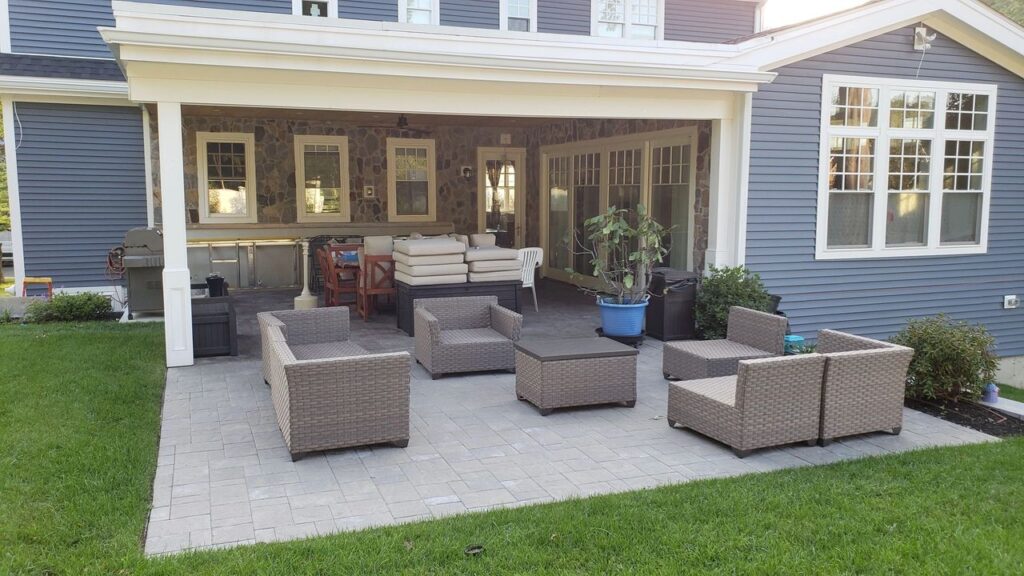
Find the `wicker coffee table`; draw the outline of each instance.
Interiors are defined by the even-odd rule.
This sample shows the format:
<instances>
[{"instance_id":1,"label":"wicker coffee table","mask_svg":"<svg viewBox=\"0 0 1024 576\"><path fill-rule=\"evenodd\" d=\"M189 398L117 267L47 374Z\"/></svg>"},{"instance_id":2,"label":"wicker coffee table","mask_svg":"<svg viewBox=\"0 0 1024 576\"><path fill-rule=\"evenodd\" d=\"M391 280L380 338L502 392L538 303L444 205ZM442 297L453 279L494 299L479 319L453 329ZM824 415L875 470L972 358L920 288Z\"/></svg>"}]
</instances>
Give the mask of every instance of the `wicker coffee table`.
<instances>
[{"instance_id":1,"label":"wicker coffee table","mask_svg":"<svg viewBox=\"0 0 1024 576\"><path fill-rule=\"evenodd\" d=\"M632 408L636 401L637 349L606 338L579 338L555 340L521 340L516 345L516 392L519 399L535 405L544 417L557 408L619 403Z\"/></svg>"}]
</instances>

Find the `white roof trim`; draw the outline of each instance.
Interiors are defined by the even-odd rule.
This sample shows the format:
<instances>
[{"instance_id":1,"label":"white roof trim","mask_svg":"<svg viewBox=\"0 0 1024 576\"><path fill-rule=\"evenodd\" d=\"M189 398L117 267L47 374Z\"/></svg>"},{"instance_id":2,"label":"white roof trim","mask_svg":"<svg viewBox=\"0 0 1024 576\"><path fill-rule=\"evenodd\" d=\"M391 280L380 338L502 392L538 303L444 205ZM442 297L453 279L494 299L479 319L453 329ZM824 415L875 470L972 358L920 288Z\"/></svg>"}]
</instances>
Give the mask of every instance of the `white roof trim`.
<instances>
[{"instance_id":1,"label":"white roof trim","mask_svg":"<svg viewBox=\"0 0 1024 576\"><path fill-rule=\"evenodd\" d=\"M123 81L109 81L21 76L0 76L0 93L9 94L56 97L60 98L65 97L109 98L128 101L128 83Z\"/></svg>"},{"instance_id":2,"label":"white roof trim","mask_svg":"<svg viewBox=\"0 0 1024 576\"><path fill-rule=\"evenodd\" d=\"M371 73L429 78L494 76L509 81L528 81L529 76L546 75L548 82L592 85L597 77L617 86L678 87L691 83L700 88L750 90L774 78L774 74L731 64L728 58L737 52L736 46L662 41L609 42L605 39L559 35L450 28L390 23L318 19L314 22L301 16L268 14L113 1L116 28L100 28L100 32L124 66L136 62L360 73Z\"/></svg>"},{"instance_id":3,"label":"white roof trim","mask_svg":"<svg viewBox=\"0 0 1024 576\"><path fill-rule=\"evenodd\" d=\"M1024 29L999 13L975 0L889 0L867 4L859 8L814 21L758 36L737 44L740 53L730 59L730 63L740 67L753 67L765 72L855 43L895 29L921 22L962 43L968 43L971 49L1024 77Z\"/></svg>"}]
</instances>

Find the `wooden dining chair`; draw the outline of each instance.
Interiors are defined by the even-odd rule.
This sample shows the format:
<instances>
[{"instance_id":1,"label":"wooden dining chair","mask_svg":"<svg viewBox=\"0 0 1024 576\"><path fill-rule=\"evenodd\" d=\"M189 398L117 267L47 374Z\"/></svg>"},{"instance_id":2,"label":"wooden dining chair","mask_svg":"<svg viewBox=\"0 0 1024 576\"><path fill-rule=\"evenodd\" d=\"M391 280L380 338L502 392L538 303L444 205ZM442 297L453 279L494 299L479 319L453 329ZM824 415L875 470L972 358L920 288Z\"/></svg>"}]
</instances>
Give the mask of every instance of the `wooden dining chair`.
<instances>
[{"instance_id":1,"label":"wooden dining chair","mask_svg":"<svg viewBox=\"0 0 1024 576\"><path fill-rule=\"evenodd\" d=\"M316 250L317 260L322 273L323 281L324 307L340 306L340 285L338 275L335 269L333 260L327 247L322 247Z\"/></svg>"},{"instance_id":2,"label":"wooden dining chair","mask_svg":"<svg viewBox=\"0 0 1024 576\"><path fill-rule=\"evenodd\" d=\"M345 304L357 299L359 272L360 266L358 257L351 259L348 255L357 255L362 244L351 243L327 244L330 261L333 265L338 288L337 294L340 305L345 298Z\"/></svg>"},{"instance_id":3,"label":"wooden dining chair","mask_svg":"<svg viewBox=\"0 0 1024 576\"><path fill-rule=\"evenodd\" d=\"M397 294L394 282L394 262L391 255L362 255L363 260L359 275L357 294L357 311L366 322L370 315L376 311L377 298L381 296L393 297Z\"/></svg>"}]
</instances>

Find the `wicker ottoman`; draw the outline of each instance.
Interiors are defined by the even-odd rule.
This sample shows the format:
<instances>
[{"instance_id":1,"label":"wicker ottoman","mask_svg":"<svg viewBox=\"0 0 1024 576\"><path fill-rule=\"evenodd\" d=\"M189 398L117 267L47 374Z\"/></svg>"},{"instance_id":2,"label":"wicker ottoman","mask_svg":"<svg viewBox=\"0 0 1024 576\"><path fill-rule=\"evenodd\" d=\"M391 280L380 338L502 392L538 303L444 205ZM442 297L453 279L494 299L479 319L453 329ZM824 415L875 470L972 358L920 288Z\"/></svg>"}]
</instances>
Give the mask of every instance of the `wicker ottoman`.
<instances>
[{"instance_id":1,"label":"wicker ottoman","mask_svg":"<svg viewBox=\"0 0 1024 576\"><path fill-rule=\"evenodd\" d=\"M541 415L547 415L557 408L619 403L632 408L636 401L637 350L606 338L581 338L556 340L529 340L516 342L516 392L519 399L530 402L538 408Z\"/></svg>"}]
</instances>

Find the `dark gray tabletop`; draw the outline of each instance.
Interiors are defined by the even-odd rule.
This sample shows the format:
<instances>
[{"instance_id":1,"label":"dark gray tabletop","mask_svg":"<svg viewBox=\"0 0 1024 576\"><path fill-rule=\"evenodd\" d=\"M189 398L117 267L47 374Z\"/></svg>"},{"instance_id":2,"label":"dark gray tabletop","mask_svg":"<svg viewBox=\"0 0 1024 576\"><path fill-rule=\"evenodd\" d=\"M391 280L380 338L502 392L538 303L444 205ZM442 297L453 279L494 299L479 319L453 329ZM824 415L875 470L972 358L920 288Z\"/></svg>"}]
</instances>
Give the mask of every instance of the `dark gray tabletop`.
<instances>
[{"instance_id":1,"label":"dark gray tabletop","mask_svg":"<svg viewBox=\"0 0 1024 576\"><path fill-rule=\"evenodd\" d=\"M584 337L553 340L528 339L517 342L515 348L541 361L573 360L578 359L629 356L636 356L639 350L607 338Z\"/></svg>"}]
</instances>

